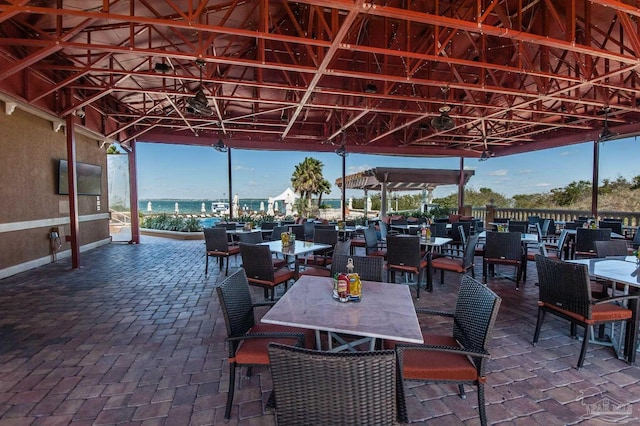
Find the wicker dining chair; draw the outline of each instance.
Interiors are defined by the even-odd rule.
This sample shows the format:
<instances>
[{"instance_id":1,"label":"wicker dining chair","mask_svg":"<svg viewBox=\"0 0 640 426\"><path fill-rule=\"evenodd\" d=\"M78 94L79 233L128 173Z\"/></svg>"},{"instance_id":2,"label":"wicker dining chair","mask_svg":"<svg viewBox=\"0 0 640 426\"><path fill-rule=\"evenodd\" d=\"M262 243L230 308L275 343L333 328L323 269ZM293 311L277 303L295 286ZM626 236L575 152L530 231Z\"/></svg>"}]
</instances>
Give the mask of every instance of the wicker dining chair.
<instances>
[{"instance_id":1,"label":"wicker dining chair","mask_svg":"<svg viewBox=\"0 0 640 426\"><path fill-rule=\"evenodd\" d=\"M335 246L338 241L338 231L333 226L333 229L324 229L315 227L314 231L313 242L319 244L325 244L331 246L328 248L315 251L312 254L298 260L299 262L307 265L328 267L331 264L333 251Z\"/></svg>"},{"instance_id":2,"label":"wicker dining chair","mask_svg":"<svg viewBox=\"0 0 640 426\"><path fill-rule=\"evenodd\" d=\"M264 292L265 298L275 299L275 288L283 283L286 292L289 281L295 280L294 271L286 267L274 269L273 259L270 249L267 245L260 245L240 243L239 247L242 259L243 268L246 272L249 284L263 288Z\"/></svg>"},{"instance_id":3,"label":"wicker dining chair","mask_svg":"<svg viewBox=\"0 0 640 426\"><path fill-rule=\"evenodd\" d=\"M602 220L604 221L599 221L598 226L598 228L603 229L608 228L606 229L611 229L611 231L620 235L623 235L622 221L616 220Z\"/></svg>"},{"instance_id":4,"label":"wicker dining chair","mask_svg":"<svg viewBox=\"0 0 640 426\"><path fill-rule=\"evenodd\" d=\"M226 258L226 263L225 276L228 275L229 261L229 256L236 256L240 252L238 245L230 245L227 236L226 228L220 227L213 228L205 228L203 229L205 240L206 253L205 260L205 275L208 275L208 269L209 257L216 257L219 263L220 271L222 270L223 264Z\"/></svg>"},{"instance_id":5,"label":"wicker dining chair","mask_svg":"<svg viewBox=\"0 0 640 426\"><path fill-rule=\"evenodd\" d=\"M401 373L398 364L396 352L392 350L345 352L323 352L274 343L269 346L270 367L273 384L272 399L268 402L275 407L276 423L281 426L352 425L389 425L408 422L407 417Z\"/></svg>"},{"instance_id":6,"label":"wicker dining chair","mask_svg":"<svg viewBox=\"0 0 640 426\"><path fill-rule=\"evenodd\" d=\"M485 253L483 259L483 272L484 282L487 283L487 274L489 265L506 265L515 267L515 272L516 290L519 290L519 285L522 275L523 251L520 232L486 232Z\"/></svg>"},{"instance_id":7,"label":"wicker dining chair","mask_svg":"<svg viewBox=\"0 0 640 426\"><path fill-rule=\"evenodd\" d=\"M254 244L259 244L264 241L262 231L255 231L253 232L244 232L238 234L238 238L240 243ZM272 255L272 261L274 269L278 269L283 267L288 264L286 259L274 257Z\"/></svg>"},{"instance_id":8,"label":"wicker dining chair","mask_svg":"<svg viewBox=\"0 0 640 426\"><path fill-rule=\"evenodd\" d=\"M395 273L398 272L405 274L415 275L416 279L416 298L419 299L422 276L428 264L426 259L421 256L420 241L419 236L397 235L387 237L387 278L388 282L395 283Z\"/></svg>"},{"instance_id":9,"label":"wicker dining chair","mask_svg":"<svg viewBox=\"0 0 640 426\"><path fill-rule=\"evenodd\" d=\"M640 227L638 227L635 232L633 239L631 241L630 245L631 245L630 249L632 249L630 251L636 250L640 248Z\"/></svg>"},{"instance_id":10,"label":"wicker dining chair","mask_svg":"<svg viewBox=\"0 0 640 426\"><path fill-rule=\"evenodd\" d=\"M269 365L268 346L270 342L277 342L302 346L307 344L311 347L315 342L315 336L312 330L307 330L284 326L256 323L254 312L255 307L270 306L274 303L265 302L261 303L253 303L251 297L245 270L241 269L224 279L216 290L226 325L227 335L226 340L229 352L229 378L228 391L225 412L225 420L230 418L234 395L236 367L247 366L247 376L251 376L251 365Z\"/></svg>"},{"instance_id":11,"label":"wicker dining chair","mask_svg":"<svg viewBox=\"0 0 640 426\"><path fill-rule=\"evenodd\" d=\"M465 398L464 383L477 386L479 418L482 426L487 424L484 387L486 382L487 362L490 356L488 348L501 300L497 295L486 286L467 275L463 274L454 312L435 311L422 308L415 309L417 313L443 316L452 318L453 329L451 335L435 335L423 333L424 345L412 345L386 340L383 346L388 349L393 348L397 350L404 380L411 381L423 381L433 383L454 383L458 385L460 397Z\"/></svg>"},{"instance_id":12,"label":"wicker dining chair","mask_svg":"<svg viewBox=\"0 0 640 426\"><path fill-rule=\"evenodd\" d=\"M604 229L577 228L575 237L574 258L596 257L594 241L607 241L611 239L611 229L608 228Z\"/></svg>"},{"instance_id":13,"label":"wicker dining chair","mask_svg":"<svg viewBox=\"0 0 640 426\"><path fill-rule=\"evenodd\" d=\"M306 265L303 271L300 272L300 275L309 275L314 276L331 277L335 275L332 273L333 267L336 261L336 257L342 255L348 255L350 252L351 243L349 239L345 241L337 241L332 254L332 260L329 266L322 266Z\"/></svg>"},{"instance_id":14,"label":"wicker dining chair","mask_svg":"<svg viewBox=\"0 0 640 426\"><path fill-rule=\"evenodd\" d=\"M629 295L606 298L594 301L591 296L591 284L587 265L561 261L538 255L536 261L539 283L538 315L533 341L534 346L538 341L545 315L548 312L570 321L571 325L571 336L575 337L577 325L584 327L583 341L577 365L578 370L583 366L589 340L589 333L591 326L601 325L625 320L627 327L631 326L637 315L630 309L612 302L617 302L633 299L638 299L640 295ZM633 336L630 347L635 348L637 336Z\"/></svg>"},{"instance_id":15,"label":"wicker dining chair","mask_svg":"<svg viewBox=\"0 0 640 426\"><path fill-rule=\"evenodd\" d=\"M441 279L440 284L444 284L444 272L449 271L463 274L470 272L475 279L474 264L475 251L479 238L479 234L471 235L467 242L464 253L462 258L443 256L431 257L431 253L429 253L429 262L427 273L427 289L432 289L432 280L433 270L440 270Z\"/></svg>"},{"instance_id":16,"label":"wicker dining chair","mask_svg":"<svg viewBox=\"0 0 640 426\"><path fill-rule=\"evenodd\" d=\"M607 257L612 256L628 256L628 245L626 240L606 240L604 241L595 241L594 244L596 255L599 258Z\"/></svg>"},{"instance_id":17,"label":"wicker dining chair","mask_svg":"<svg viewBox=\"0 0 640 426\"><path fill-rule=\"evenodd\" d=\"M384 263L384 259L381 257L367 256L355 256L344 254L334 256L334 258L331 267L331 272L330 276L335 276L336 273L347 272L346 267L348 259L352 259L354 266L354 272L358 274L361 280L368 281L385 282Z\"/></svg>"},{"instance_id":18,"label":"wicker dining chair","mask_svg":"<svg viewBox=\"0 0 640 426\"><path fill-rule=\"evenodd\" d=\"M378 239L375 229L371 228L367 228L364 230L365 244L365 254L368 256L378 256L384 258L387 256L387 251L382 247L382 243Z\"/></svg>"}]
</instances>

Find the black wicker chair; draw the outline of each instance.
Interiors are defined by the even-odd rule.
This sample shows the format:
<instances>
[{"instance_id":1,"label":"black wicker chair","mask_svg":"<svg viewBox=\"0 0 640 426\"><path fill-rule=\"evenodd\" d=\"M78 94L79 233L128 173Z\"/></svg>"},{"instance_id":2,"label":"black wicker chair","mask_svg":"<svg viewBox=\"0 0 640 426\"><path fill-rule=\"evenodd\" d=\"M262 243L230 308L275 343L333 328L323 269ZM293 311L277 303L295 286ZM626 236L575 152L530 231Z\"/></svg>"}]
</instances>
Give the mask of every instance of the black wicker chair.
<instances>
[{"instance_id":1,"label":"black wicker chair","mask_svg":"<svg viewBox=\"0 0 640 426\"><path fill-rule=\"evenodd\" d=\"M638 313L627 308L611 302L633 299L638 299L639 295L613 297L592 301L591 296L591 285L587 265L565 262L537 255L535 260L538 272L539 286L538 316L533 341L534 346L538 341L541 329L546 312L554 314L571 322L571 336L576 336L576 325L584 326L584 332L582 346L577 365L578 370L583 366L589 340L589 333L590 327L619 321L626 321L628 328L632 326ZM636 348L637 336L632 336L629 348Z\"/></svg>"},{"instance_id":2,"label":"black wicker chair","mask_svg":"<svg viewBox=\"0 0 640 426\"><path fill-rule=\"evenodd\" d=\"M271 306L273 303L252 303L251 296L245 271L241 269L226 278L216 290L225 321L227 332L226 340L229 351L229 379L228 392L225 413L225 419L229 419L233 402L235 381L235 371L237 366L248 366L247 375L251 374L251 365L268 365L268 343L273 342L304 346L306 344L313 345L315 341L314 333L310 330L305 330L288 327L255 323L254 308L262 306Z\"/></svg>"},{"instance_id":3,"label":"black wicker chair","mask_svg":"<svg viewBox=\"0 0 640 426\"><path fill-rule=\"evenodd\" d=\"M515 267L515 272L516 290L519 290L519 285L522 274L523 254L523 249L521 241L521 232L486 232L485 253L483 259L483 273L484 281L486 284L488 268L491 265L506 265Z\"/></svg>"},{"instance_id":4,"label":"black wicker chair","mask_svg":"<svg viewBox=\"0 0 640 426\"><path fill-rule=\"evenodd\" d=\"M475 278L474 265L475 250L480 236L476 233L469 238L462 258L441 256L432 258L430 252L428 254L427 287L428 290L432 289L433 276L433 270L440 270L441 276L440 284L444 284L444 274L445 270L463 274L470 271L472 276Z\"/></svg>"},{"instance_id":5,"label":"black wicker chair","mask_svg":"<svg viewBox=\"0 0 640 426\"><path fill-rule=\"evenodd\" d=\"M416 380L434 383L457 383L461 398L465 398L464 384L476 385L478 393L478 406L480 421L483 426L487 424L484 394L484 385L486 381L486 366L489 356L488 346L501 301L501 298L484 285L467 275L463 275L454 312L443 312L417 308L415 312L450 317L453 321L453 331L451 336L423 334L424 345L410 345L387 340L383 343L386 349L395 347L398 352L404 380Z\"/></svg>"},{"instance_id":6,"label":"black wicker chair","mask_svg":"<svg viewBox=\"0 0 640 426\"><path fill-rule=\"evenodd\" d=\"M286 267L278 269L274 269L273 259L268 245L260 245L240 243L240 251L244 269L248 278L249 284L264 288L265 298L275 299L275 288L283 283L286 291L288 287L288 282L294 280L294 271Z\"/></svg>"},{"instance_id":7,"label":"black wicker chair","mask_svg":"<svg viewBox=\"0 0 640 426\"><path fill-rule=\"evenodd\" d=\"M315 251L313 254L299 260L300 263L304 263L305 265L326 267L331 264L333 251L335 246L338 241L338 232L335 228L331 229L316 228L314 229L313 242L320 244L330 245L330 248Z\"/></svg>"},{"instance_id":8,"label":"black wicker chair","mask_svg":"<svg viewBox=\"0 0 640 426\"><path fill-rule=\"evenodd\" d=\"M628 246L626 240L610 240L608 241L595 241L594 244L596 255L599 258L607 257L612 256L628 256Z\"/></svg>"},{"instance_id":9,"label":"black wicker chair","mask_svg":"<svg viewBox=\"0 0 640 426\"><path fill-rule=\"evenodd\" d=\"M387 237L387 278L388 282L395 283L395 273L399 272L416 276L416 298L419 300L422 275L428 264L426 259L421 256L420 240L419 236L397 235Z\"/></svg>"},{"instance_id":10,"label":"black wicker chair","mask_svg":"<svg viewBox=\"0 0 640 426\"><path fill-rule=\"evenodd\" d=\"M587 257L596 257L594 241L606 241L610 240L611 233L611 229L601 229L577 228L576 231L575 239L574 258Z\"/></svg>"},{"instance_id":11,"label":"black wicker chair","mask_svg":"<svg viewBox=\"0 0 640 426\"><path fill-rule=\"evenodd\" d=\"M407 422L407 418L401 374L395 351L389 350L366 352L346 352L336 353L316 351L279 344L270 344L269 348L270 366L273 384L273 400L269 402L275 406L276 422L280 426L325 425L388 425Z\"/></svg>"},{"instance_id":12,"label":"black wicker chair","mask_svg":"<svg viewBox=\"0 0 640 426\"><path fill-rule=\"evenodd\" d=\"M361 280L368 281L385 282L384 263L384 259L381 257L367 256L354 256L343 254L334 256L333 262L331 266L331 276L333 276L337 273L346 272L346 266L349 258L353 260L354 268L354 272L358 273Z\"/></svg>"},{"instance_id":13,"label":"black wicker chair","mask_svg":"<svg viewBox=\"0 0 640 426\"><path fill-rule=\"evenodd\" d=\"M611 229L611 231L620 235L624 235L623 234L622 222L618 220L602 220L604 221L599 221L598 226L598 228L603 229Z\"/></svg>"},{"instance_id":14,"label":"black wicker chair","mask_svg":"<svg viewBox=\"0 0 640 426\"><path fill-rule=\"evenodd\" d=\"M229 256L236 256L240 252L238 246L230 245L227 236L226 228L220 227L216 227L214 228L204 228L203 232L204 232L206 252L205 269L205 275L208 275L208 269L209 257L216 257L219 263L221 272L225 258L226 262L225 276L228 275L229 261Z\"/></svg>"},{"instance_id":15,"label":"black wicker chair","mask_svg":"<svg viewBox=\"0 0 640 426\"><path fill-rule=\"evenodd\" d=\"M330 265L331 268L323 266L306 265L304 270L300 272L300 275L304 275L319 276L328 277L333 276L332 269L338 255L348 255L350 251L351 243L349 239L345 241L337 241L333 251L332 258Z\"/></svg>"}]
</instances>

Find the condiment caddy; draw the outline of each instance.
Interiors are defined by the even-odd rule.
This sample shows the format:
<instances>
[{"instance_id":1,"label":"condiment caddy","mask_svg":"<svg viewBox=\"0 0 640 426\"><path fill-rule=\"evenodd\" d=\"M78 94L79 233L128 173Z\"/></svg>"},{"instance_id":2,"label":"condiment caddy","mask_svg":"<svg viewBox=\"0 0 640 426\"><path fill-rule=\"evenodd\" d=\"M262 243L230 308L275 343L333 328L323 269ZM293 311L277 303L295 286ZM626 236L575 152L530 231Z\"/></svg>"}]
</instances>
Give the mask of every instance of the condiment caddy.
<instances>
[{"instance_id":1,"label":"condiment caddy","mask_svg":"<svg viewBox=\"0 0 640 426\"><path fill-rule=\"evenodd\" d=\"M344 303L349 302L360 302L362 297L362 287L359 275L353 272L354 267L353 263L353 259L349 258L346 267L348 272L336 274L334 280L333 297L339 301Z\"/></svg>"}]
</instances>

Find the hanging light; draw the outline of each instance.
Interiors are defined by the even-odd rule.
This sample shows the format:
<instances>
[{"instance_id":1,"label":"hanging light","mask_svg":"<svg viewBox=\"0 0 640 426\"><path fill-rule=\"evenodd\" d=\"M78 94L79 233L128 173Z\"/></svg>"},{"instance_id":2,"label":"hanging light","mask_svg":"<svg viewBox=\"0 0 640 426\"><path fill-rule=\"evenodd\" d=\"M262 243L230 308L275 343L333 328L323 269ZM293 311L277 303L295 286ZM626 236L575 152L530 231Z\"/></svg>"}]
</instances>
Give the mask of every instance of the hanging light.
<instances>
[{"instance_id":1,"label":"hanging light","mask_svg":"<svg viewBox=\"0 0 640 426\"><path fill-rule=\"evenodd\" d=\"M217 151L220 152L227 152L228 150L228 148L220 138L219 141L215 144L211 146Z\"/></svg>"},{"instance_id":2,"label":"hanging light","mask_svg":"<svg viewBox=\"0 0 640 426\"><path fill-rule=\"evenodd\" d=\"M335 153L340 156L343 157L349 156L348 155L348 153L346 149L345 145L341 145L338 149L335 150Z\"/></svg>"}]
</instances>

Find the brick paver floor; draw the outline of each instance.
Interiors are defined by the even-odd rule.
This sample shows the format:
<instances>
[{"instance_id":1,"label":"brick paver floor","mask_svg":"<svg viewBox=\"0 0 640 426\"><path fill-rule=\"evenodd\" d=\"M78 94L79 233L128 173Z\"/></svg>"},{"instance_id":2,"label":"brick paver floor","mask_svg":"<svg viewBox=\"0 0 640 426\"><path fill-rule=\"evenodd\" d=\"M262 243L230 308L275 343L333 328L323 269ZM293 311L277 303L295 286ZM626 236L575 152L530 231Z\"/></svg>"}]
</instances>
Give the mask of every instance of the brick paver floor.
<instances>
[{"instance_id":1,"label":"brick paver floor","mask_svg":"<svg viewBox=\"0 0 640 426\"><path fill-rule=\"evenodd\" d=\"M141 245L113 244L80 254L82 268L71 270L68 258L0 281L0 425L200 425L223 424L228 375L224 338L226 330L214 287L221 281L215 262L211 274L205 278L203 241L181 241L143 236ZM583 369L575 369L581 343L569 336L569 324L548 315L538 346L531 345L535 322L537 292L535 267L530 263L528 281L516 292L514 283L501 279L490 279L489 284L503 299L492 342L486 395L488 419L493 424L592 424L637 422L640 415L640 369L615 358L612 348L591 345ZM479 424L475 390L467 386L467 400L459 399L456 386L406 383L410 419L417 424ZM268 368L255 368L252 377L239 379L230 424L275 425L273 412L263 408L272 388ZM448 310L454 306L459 275L447 273L445 284L440 286L437 274L433 293L422 292L417 306ZM423 327L430 332L449 333L451 325L446 319L422 318ZM608 404L609 413L590 413L588 403ZM481 262L477 257L476 273L480 278ZM254 296L261 300L263 291L256 289Z\"/></svg>"}]
</instances>

